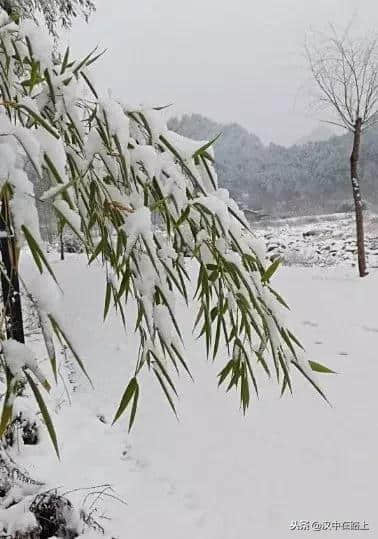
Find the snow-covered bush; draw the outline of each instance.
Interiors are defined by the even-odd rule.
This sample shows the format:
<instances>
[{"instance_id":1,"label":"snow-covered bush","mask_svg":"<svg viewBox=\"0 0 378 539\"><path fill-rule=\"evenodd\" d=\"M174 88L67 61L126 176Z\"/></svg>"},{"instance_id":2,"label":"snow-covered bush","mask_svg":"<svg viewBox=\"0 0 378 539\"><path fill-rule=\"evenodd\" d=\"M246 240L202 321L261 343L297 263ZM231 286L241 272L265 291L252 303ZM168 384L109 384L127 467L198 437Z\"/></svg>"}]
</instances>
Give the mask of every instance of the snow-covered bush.
<instances>
[{"instance_id":1,"label":"snow-covered bush","mask_svg":"<svg viewBox=\"0 0 378 539\"><path fill-rule=\"evenodd\" d=\"M75 235L71 232L65 232L67 233L63 233L63 237L62 239L63 243L64 251L68 253L81 253L84 251L84 247L82 241Z\"/></svg>"},{"instance_id":2,"label":"snow-covered bush","mask_svg":"<svg viewBox=\"0 0 378 539\"><path fill-rule=\"evenodd\" d=\"M159 108L133 107L120 101L99 95L93 84L89 67L100 56L94 50L81 60L74 60L68 48L59 61L49 37L31 21L22 20L19 24L0 11L0 182L2 205L8 217L7 226L17 237L17 249L29 250L39 277L27 282L15 262L14 267L37 310L47 351L55 379L57 372L54 335L67 344L82 370L89 376L63 324L57 305L52 299L59 289L40 236L37 211L33 202L33 186L22 166L26 158L40 179L49 178L50 186L42 198L53 203L57 215L81 242L90 263L97 259L102 260L106 281L105 318L112 302L126 325L134 323L140 338L140 348L134 375L127 385L114 419L130 408L129 427L133 424L138 403L140 371L147 369L155 376L173 410L175 389L172 372L182 369L189 373L182 334L177 322L175 305L178 295L189 304L190 271L184 252L194 260L197 281L195 300L197 311L196 326L206 342L207 355L215 358L221 347L227 349L229 356L219 375L219 382L239 390L243 411L249 406L251 388L258 393L255 371L260 368L269 376L274 375L284 391L291 388L292 365L298 369L321 391L312 380L311 367L321 371L320 366L301 359L299 342L282 321L281 307L286 304L269 284L278 263L267 264L264 252L241 212L226 190L218 187L211 144L194 142L168 130ZM50 388L31 349L2 335L2 365L6 373L7 386L0 429L1 436L11 420L16 385L21 379L27 382L36 398L55 447L58 452L55 432L39 387ZM136 304L136 320L125 319L125 304L131 297ZM163 233L153 226L154 215L158 217Z\"/></svg>"},{"instance_id":3,"label":"snow-covered bush","mask_svg":"<svg viewBox=\"0 0 378 539\"><path fill-rule=\"evenodd\" d=\"M0 0L0 7L3 8L16 19L23 18L30 18L36 21L42 17L48 29L53 35L57 35L57 30L59 26L66 27L71 27L72 19L80 15L87 19L90 14L95 8L93 0Z\"/></svg>"}]
</instances>

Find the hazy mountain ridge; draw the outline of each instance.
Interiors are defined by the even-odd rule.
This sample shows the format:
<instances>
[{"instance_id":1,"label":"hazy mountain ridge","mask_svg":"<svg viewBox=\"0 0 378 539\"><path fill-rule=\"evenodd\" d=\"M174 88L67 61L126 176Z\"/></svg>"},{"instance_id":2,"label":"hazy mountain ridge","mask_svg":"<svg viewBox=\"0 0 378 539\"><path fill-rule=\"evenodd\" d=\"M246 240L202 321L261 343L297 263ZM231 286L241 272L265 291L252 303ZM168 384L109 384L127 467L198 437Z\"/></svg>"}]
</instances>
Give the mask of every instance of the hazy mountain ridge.
<instances>
[{"instance_id":1,"label":"hazy mountain ridge","mask_svg":"<svg viewBox=\"0 0 378 539\"><path fill-rule=\"evenodd\" d=\"M340 210L344 203L351 200L351 192L349 174L349 156L351 149L351 138L349 134L342 136L333 136L328 140L284 147L272 143L266 147L258 137L237 124L221 124L197 114L192 114L169 120L169 128L181 134L198 140L211 139L222 133L215 145L215 157L220 184L228 188L234 197L244 206L253 208L262 207L267 211L276 214L292 212L299 214L331 212ZM363 140L361 159L362 192L366 200L373 205L378 203L377 184L378 158L378 127L367 132Z\"/></svg>"},{"instance_id":2,"label":"hazy mountain ridge","mask_svg":"<svg viewBox=\"0 0 378 539\"><path fill-rule=\"evenodd\" d=\"M309 143L314 142L326 141L333 137L335 134L332 130L327 127L321 125L316 128L306 135L299 138L295 143L297 145L301 145Z\"/></svg>"}]
</instances>

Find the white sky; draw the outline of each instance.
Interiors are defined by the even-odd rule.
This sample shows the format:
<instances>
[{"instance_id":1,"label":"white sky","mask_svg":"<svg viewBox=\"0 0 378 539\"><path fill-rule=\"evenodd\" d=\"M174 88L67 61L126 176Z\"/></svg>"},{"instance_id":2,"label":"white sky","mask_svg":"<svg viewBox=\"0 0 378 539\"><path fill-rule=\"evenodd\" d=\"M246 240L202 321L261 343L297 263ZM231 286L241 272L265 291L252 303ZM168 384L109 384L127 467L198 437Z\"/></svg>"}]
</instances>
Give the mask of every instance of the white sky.
<instances>
[{"instance_id":1,"label":"white sky","mask_svg":"<svg viewBox=\"0 0 378 539\"><path fill-rule=\"evenodd\" d=\"M198 112L220 122L238 122L267 142L289 144L318 126L319 113L315 113L310 106L308 75L303 56L304 35L310 28L323 29L331 22L344 26L353 19L357 19L359 27L367 30L378 29L378 0L133 0L97 0L97 11L88 24L76 23L68 38L77 54L83 54L97 44L109 50L95 67L97 79L128 103L176 104L173 112Z\"/></svg>"}]
</instances>

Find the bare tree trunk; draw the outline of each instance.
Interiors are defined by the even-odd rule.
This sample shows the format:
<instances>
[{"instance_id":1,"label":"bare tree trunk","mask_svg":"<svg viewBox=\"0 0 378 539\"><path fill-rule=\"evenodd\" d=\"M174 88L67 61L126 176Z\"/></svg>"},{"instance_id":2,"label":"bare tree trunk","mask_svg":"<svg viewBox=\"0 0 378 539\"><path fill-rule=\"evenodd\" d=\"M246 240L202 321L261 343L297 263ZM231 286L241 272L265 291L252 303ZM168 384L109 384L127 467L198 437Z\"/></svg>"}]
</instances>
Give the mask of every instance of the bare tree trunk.
<instances>
[{"instance_id":1,"label":"bare tree trunk","mask_svg":"<svg viewBox=\"0 0 378 539\"><path fill-rule=\"evenodd\" d=\"M62 260L62 262L65 258L64 247L64 242L63 233L64 225L61 221L59 224L59 233L60 251L60 260Z\"/></svg>"},{"instance_id":2,"label":"bare tree trunk","mask_svg":"<svg viewBox=\"0 0 378 539\"><path fill-rule=\"evenodd\" d=\"M10 227L11 220L9 213L9 206L7 197L4 193L1 203L0 230L1 235L0 242L0 249L5 272L1 272L1 279L3 302L6 324L6 333L8 338L12 338L19 342L24 343L24 336L22 312L21 300L18 273L18 251L14 235Z\"/></svg>"},{"instance_id":3,"label":"bare tree trunk","mask_svg":"<svg viewBox=\"0 0 378 539\"><path fill-rule=\"evenodd\" d=\"M360 153L361 135L361 126L362 122L361 118L357 118L355 125L353 140L353 147L350 159L350 164L352 188L355 208L356 226L357 251L358 255L358 265L360 278L366 276L368 273L366 269L366 261L364 237L363 212L358 169Z\"/></svg>"}]
</instances>

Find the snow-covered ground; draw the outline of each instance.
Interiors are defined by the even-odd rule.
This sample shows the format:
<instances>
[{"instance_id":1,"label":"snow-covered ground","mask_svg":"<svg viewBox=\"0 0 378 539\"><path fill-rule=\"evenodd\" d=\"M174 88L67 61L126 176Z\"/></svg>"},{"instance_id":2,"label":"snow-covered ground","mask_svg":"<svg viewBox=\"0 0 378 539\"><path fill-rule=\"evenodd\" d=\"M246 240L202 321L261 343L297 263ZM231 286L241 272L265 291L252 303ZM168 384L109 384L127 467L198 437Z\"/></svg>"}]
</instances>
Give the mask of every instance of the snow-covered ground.
<instances>
[{"instance_id":1,"label":"snow-covered ground","mask_svg":"<svg viewBox=\"0 0 378 539\"><path fill-rule=\"evenodd\" d=\"M355 268L280 268L274 283L292 307L291 326L306 346L309 358L326 364L337 371L338 375L322 375L321 382L333 407L328 406L301 377L295 377L295 394L280 399L277 385L266 383L260 401L254 402L244 418L240 412L236 395L217 389L216 376L222 362L207 363L201 343L190 338L191 321L183 316L181 323L187 338L187 357L196 380L194 384L183 377L180 383L179 422L175 419L154 380L145 376L135 428L127 435L127 417L123 418L112 428L111 421L135 360L137 342L132 332L126 336L114 313L102 324L104 286L100 267L87 268L83 256L71 255L64 264L56 261L54 267L66 292L64 301L67 319L94 382L94 391L78 373L62 365L61 370L71 395L71 406L64 390L55 391L50 404L56 411L53 418L58 433L62 461L57 461L47 435L40 446L25 446L18 458L35 478L46 481L48 487L60 487L60 493L79 488L69 496L95 510L94 516L115 537L121 539L239 539L247 537L266 539L283 539L311 533L290 530L291 521L366 521L371 531L327 531L328 535L376 537L378 526L376 505L378 436L377 432L378 324L376 313L378 274L374 269L366 279L357 279ZM110 484L127 505L100 494L104 484Z\"/></svg>"},{"instance_id":2,"label":"snow-covered ground","mask_svg":"<svg viewBox=\"0 0 378 539\"><path fill-rule=\"evenodd\" d=\"M343 265L347 267L352 267L356 265L355 225L353 215L347 213L319 216L313 216L263 221L254 226L258 236L264 239L267 244L268 255L273 258L279 256L287 265L326 266ZM378 267L378 216L370 213L366 213L365 221L366 250L368 265L372 267Z\"/></svg>"}]
</instances>

